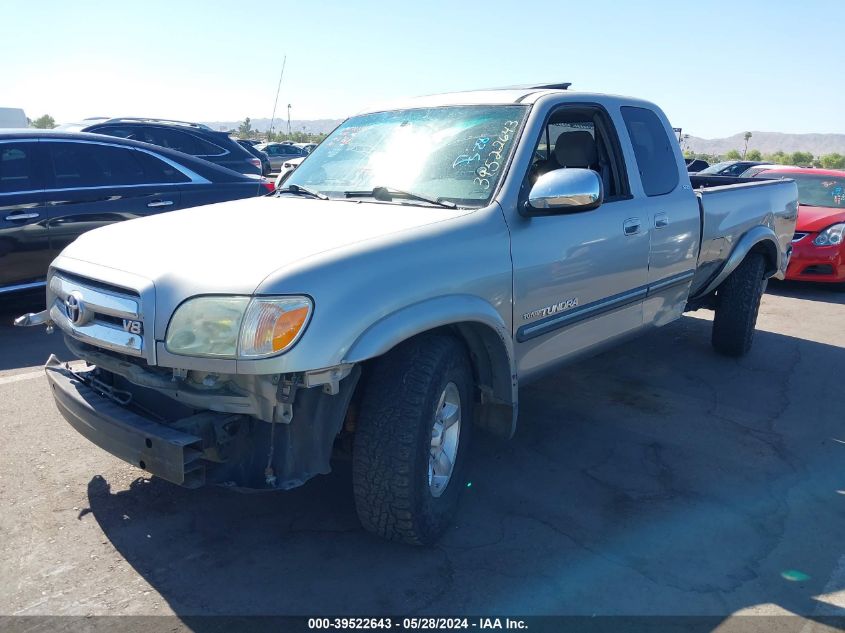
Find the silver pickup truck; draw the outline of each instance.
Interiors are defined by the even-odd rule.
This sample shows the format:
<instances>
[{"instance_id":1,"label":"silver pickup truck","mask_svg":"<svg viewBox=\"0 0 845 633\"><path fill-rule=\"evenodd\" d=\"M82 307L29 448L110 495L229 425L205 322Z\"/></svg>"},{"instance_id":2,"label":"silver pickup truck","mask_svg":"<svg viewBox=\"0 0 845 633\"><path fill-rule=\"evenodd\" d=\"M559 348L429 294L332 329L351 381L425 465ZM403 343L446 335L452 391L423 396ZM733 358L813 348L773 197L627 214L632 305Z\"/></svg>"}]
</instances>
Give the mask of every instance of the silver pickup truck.
<instances>
[{"instance_id":1,"label":"silver pickup truck","mask_svg":"<svg viewBox=\"0 0 845 633\"><path fill-rule=\"evenodd\" d=\"M519 387L560 365L678 319L687 309L715 309L712 343L718 352L739 356L750 350L760 299L769 277L784 275L798 210L795 182L690 177L666 116L651 103L629 98L572 92L560 83L428 96L373 109L347 119L308 157L274 196L230 202L112 225L85 234L65 249L49 269L45 312L20 317L17 324L59 327L72 353L89 363L86 371L73 370L51 357L46 368L54 399L65 420L95 444L152 474L190 488L212 483L240 489L290 489L329 469L333 452L351 451L354 496L362 525L381 536L410 543L431 543L448 525L464 483L461 476L474 427L509 437L516 427Z\"/></svg>"}]
</instances>

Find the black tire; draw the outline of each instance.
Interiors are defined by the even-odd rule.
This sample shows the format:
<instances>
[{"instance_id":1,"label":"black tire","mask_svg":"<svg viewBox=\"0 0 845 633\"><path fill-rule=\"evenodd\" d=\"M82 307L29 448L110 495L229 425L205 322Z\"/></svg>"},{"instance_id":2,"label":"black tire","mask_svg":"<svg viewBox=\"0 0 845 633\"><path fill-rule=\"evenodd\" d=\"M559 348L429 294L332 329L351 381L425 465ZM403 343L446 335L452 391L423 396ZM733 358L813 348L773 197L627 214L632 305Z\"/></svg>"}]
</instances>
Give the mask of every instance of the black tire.
<instances>
[{"instance_id":1,"label":"black tire","mask_svg":"<svg viewBox=\"0 0 845 633\"><path fill-rule=\"evenodd\" d=\"M437 540L449 526L456 510L459 495L464 485L462 477L473 423L473 378L466 352L459 341L447 335L423 335L401 344L376 361L367 380L353 443L353 486L357 512L363 527L386 539L417 545L428 545ZM460 399L460 423L456 457L451 475L441 495L436 498L429 487L429 457L435 413L440 397L450 382L455 383Z\"/></svg>"},{"instance_id":2,"label":"black tire","mask_svg":"<svg viewBox=\"0 0 845 633\"><path fill-rule=\"evenodd\" d=\"M712 333L712 345L719 353L737 358L744 355L751 349L761 298L765 290L767 281L765 277L766 263L764 256L758 253L750 253L743 261L727 278L717 290L715 315Z\"/></svg>"}]
</instances>

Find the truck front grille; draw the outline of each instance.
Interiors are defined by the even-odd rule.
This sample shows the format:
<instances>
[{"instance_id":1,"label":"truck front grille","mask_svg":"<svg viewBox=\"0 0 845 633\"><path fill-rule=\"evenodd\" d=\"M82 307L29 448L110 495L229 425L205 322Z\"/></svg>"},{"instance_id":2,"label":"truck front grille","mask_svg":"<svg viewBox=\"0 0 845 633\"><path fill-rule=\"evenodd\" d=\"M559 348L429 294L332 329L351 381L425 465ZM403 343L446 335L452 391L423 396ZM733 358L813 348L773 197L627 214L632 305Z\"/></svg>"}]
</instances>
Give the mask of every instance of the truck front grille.
<instances>
[{"instance_id":1,"label":"truck front grille","mask_svg":"<svg viewBox=\"0 0 845 633\"><path fill-rule=\"evenodd\" d=\"M95 346L132 356L143 357L145 348L145 326L140 297L136 292L57 271L49 280L49 289L56 297L50 309L50 318L60 329L73 338Z\"/></svg>"}]
</instances>

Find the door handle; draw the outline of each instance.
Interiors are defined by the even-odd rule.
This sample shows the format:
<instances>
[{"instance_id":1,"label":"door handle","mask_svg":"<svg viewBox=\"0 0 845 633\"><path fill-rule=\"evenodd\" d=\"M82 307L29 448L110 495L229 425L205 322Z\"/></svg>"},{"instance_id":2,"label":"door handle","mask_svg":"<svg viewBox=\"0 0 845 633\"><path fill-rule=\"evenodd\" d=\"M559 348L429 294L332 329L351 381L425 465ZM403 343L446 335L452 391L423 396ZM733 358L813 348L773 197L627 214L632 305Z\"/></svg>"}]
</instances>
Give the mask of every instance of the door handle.
<instances>
[{"instance_id":1,"label":"door handle","mask_svg":"<svg viewBox=\"0 0 845 633\"><path fill-rule=\"evenodd\" d=\"M167 200L155 200L148 203L147 206L149 208L157 208L170 206L174 204L173 201Z\"/></svg>"},{"instance_id":2,"label":"door handle","mask_svg":"<svg viewBox=\"0 0 845 633\"><path fill-rule=\"evenodd\" d=\"M5 217L5 221L19 221L32 219L40 217L40 213L21 213L23 214L10 215Z\"/></svg>"},{"instance_id":3,"label":"door handle","mask_svg":"<svg viewBox=\"0 0 845 633\"><path fill-rule=\"evenodd\" d=\"M668 217L666 213L657 213L654 218L654 225L656 229L664 228L669 225L669 221Z\"/></svg>"},{"instance_id":4,"label":"door handle","mask_svg":"<svg viewBox=\"0 0 845 633\"><path fill-rule=\"evenodd\" d=\"M625 235L633 235L638 233L640 229L641 223L639 218L630 218L625 220L623 224L623 230Z\"/></svg>"}]
</instances>

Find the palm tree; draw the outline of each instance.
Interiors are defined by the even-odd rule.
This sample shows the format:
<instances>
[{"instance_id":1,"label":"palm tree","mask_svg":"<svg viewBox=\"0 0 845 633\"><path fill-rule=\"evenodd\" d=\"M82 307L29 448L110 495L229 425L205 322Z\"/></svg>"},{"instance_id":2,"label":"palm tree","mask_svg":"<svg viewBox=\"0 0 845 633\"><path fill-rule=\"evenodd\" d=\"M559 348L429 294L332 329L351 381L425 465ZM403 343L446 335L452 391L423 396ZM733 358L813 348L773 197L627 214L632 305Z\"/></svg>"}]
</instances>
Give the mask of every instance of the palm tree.
<instances>
[{"instance_id":1,"label":"palm tree","mask_svg":"<svg viewBox=\"0 0 845 633\"><path fill-rule=\"evenodd\" d=\"M742 157L744 160L747 152L749 139L750 140L752 137L752 133L747 131L744 135L745 145Z\"/></svg>"}]
</instances>

